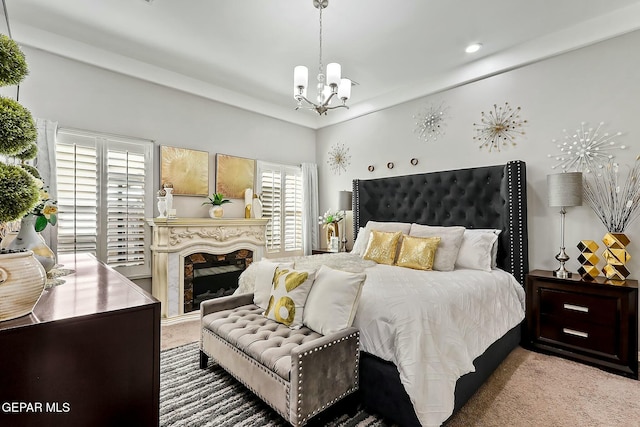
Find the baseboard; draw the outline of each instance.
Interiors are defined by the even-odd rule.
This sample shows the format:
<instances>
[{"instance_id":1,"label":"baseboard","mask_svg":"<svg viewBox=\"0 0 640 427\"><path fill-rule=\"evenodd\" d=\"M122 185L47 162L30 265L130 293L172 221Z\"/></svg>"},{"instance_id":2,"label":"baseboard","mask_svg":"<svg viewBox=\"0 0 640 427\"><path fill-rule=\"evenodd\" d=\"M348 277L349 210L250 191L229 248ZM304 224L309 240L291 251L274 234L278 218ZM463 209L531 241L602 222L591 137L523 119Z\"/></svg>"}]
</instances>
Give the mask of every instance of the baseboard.
<instances>
[{"instance_id":1,"label":"baseboard","mask_svg":"<svg viewBox=\"0 0 640 427\"><path fill-rule=\"evenodd\" d=\"M189 321L198 320L200 317L200 311L198 310L189 313L169 318L161 318L161 325L170 325L177 324Z\"/></svg>"}]
</instances>

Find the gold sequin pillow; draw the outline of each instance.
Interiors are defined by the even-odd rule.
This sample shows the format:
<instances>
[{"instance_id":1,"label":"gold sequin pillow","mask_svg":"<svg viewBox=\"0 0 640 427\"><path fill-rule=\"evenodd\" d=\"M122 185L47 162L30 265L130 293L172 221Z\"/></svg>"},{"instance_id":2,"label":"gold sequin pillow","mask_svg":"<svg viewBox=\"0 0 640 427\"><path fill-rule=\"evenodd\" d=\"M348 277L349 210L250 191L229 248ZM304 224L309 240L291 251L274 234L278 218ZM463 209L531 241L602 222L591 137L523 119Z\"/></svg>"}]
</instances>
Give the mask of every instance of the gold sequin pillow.
<instances>
[{"instance_id":1,"label":"gold sequin pillow","mask_svg":"<svg viewBox=\"0 0 640 427\"><path fill-rule=\"evenodd\" d=\"M315 278L315 271L297 270L290 268L277 267L274 272L271 291L267 306L264 315L268 318L277 322L284 324L292 329L299 329L303 324L303 310L309 293Z\"/></svg>"},{"instance_id":2,"label":"gold sequin pillow","mask_svg":"<svg viewBox=\"0 0 640 427\"><path fill-rule=\"evenodd\" d=\"M396 257L398 242L402 236L402 232L385 232L372 230L369 239L363 258L366 259L375 261L377 263L382 264L393 265Z\"/></svg>"},{"instance_id":3,"label":"gold sequin pillow","mask_svg":"<svg viewBox=\"0 0 640 427\"><path fill-rule=\"evenodd\" d=\"M396 264L401 267L423 270L432 270L435 257L436 251L441 239L440 237L413 237L405 235L402 240L400 250Z\"/></svg>"}]
</instances>

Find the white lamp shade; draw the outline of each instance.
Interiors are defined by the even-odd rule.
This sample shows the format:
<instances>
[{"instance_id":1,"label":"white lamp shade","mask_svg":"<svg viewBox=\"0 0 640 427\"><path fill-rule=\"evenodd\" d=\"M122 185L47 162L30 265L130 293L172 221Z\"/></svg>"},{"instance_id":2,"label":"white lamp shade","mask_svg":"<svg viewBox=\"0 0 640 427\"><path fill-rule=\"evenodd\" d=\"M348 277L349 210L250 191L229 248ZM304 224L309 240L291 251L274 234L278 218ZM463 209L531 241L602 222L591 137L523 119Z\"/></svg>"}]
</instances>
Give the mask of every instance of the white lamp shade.
<instances>
[{"instance_id":1,"label":"white lamp shade","mask_svg":"<svg viewBox=\"0 0 640 427\"><path fill-rule=\"evenodd\" d=\"M328 99L331 94L331 89L329 86L325 85L321 93L321 96L319 96L319 102L323 103Z\"/></svg>"},{"instance_id":2,"label":"white lamp shade","mask_svg":"<svg viewBox=\"0 0 640 427\"><path fill-rule=\"evenodd\" d=\"M548 194L548 203L550 207L563 207L578 206L582 205L583 187L582 172L567 172L565 173L553 174L547 176Z\"/></svg>"},{"instance_id":3,"label":"white lamp shade","mask_svg":"<svg viewBox=\"0 0 640 427\"><path fill-rule=\"evenodd\" d=\"M340 83L338 90L338 97L343 100L347 100L350 98L351 92L351 81L348 79L342 79L341 78Z\"/></svg>"},{"instance_id":4,"label":"white lamp shade","mask_svg":"<svg viewBox=\"0 0 640 427\"><path fill-rule=\"evenodd\" d=\"M328 85L336 85L336 86L340 84L341 74L341 68L340 64L336 63L329 63L327 66L327 72L326 81Z\"/></svg>"},{"instance_id":5,"label":"white lamp shade","mask_svg":"<svg viewBox=\"0 0 640 427\"><path fill-rule=\"evenodd\" d=\"M339 194L339 210L346 211L351 211L352 209L352 192L350 191L340 191Z\"/></svg>"},{"instance_id":6,"label":"white lamp shade","mask_svg":"<svg viewBox=\"0 0 640 427\"><path fill-rule=\"evenodd\" d=\"M308 85L308 68L305 66L296 66L294 69L294 87L297 88L301 87L306 88Z\"/></svg>"}]
</instances>

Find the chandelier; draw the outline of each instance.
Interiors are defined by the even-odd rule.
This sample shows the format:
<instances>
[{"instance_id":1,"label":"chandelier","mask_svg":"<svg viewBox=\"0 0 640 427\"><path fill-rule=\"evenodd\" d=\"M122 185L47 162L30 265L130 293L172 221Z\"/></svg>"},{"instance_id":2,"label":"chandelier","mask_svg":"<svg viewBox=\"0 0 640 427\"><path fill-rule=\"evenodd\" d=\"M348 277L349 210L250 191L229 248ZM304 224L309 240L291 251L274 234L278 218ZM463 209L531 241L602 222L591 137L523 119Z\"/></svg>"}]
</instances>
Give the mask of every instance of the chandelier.
<instances>
[{"instance_id":1,"label":"chandelier","mask_svg":"<svg viewBox=\"0 0 640 427\"><path fill-rule=\"evenodd\" d=\"M305 66L296 66L294 69L294 97L297 102L296 110L303 108L304 109L315 110L319 115L326 114L328 110L339 108L350 108L346 105L346 101L350 98L351 90L351 82L349 79L341 78L341 66L337 63L328 63L326 70L326 75L324 74L322 58L322 10L328 6L328 0L313 0L313 4L319 11L319 63L317 79L317 102L313 102L307 98L308 77L308 68ZM337 105L331 106L331 102L336 96L342 101L342 105ZM302 105L304 100L307 105Z\"/></svg>"}]
</instances>

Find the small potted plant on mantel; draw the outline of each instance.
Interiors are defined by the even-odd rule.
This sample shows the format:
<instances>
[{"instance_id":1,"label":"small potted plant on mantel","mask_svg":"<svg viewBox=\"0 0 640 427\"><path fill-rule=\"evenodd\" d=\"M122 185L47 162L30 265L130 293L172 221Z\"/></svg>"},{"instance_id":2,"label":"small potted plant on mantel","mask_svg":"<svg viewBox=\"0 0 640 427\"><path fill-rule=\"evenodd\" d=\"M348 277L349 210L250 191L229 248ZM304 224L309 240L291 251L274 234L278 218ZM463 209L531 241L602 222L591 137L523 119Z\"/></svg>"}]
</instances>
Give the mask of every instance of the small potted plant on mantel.
<instances>
[{"instance_id":1,"label":"small potted plant on mantel","mask_svg":"<svg viewBox=\"0 0 640 427\"><path fill-rule=\"evenodd\" d=\"M215 193L207 198L207 201L203 202L202 205L212 205L209 209L209 216L214 219L218 219L223 217L224 212L222 206L222 205L226 203L230 203L230 200L224 198L224 195L221 193Z\"/></svg>"}]
</instances>

